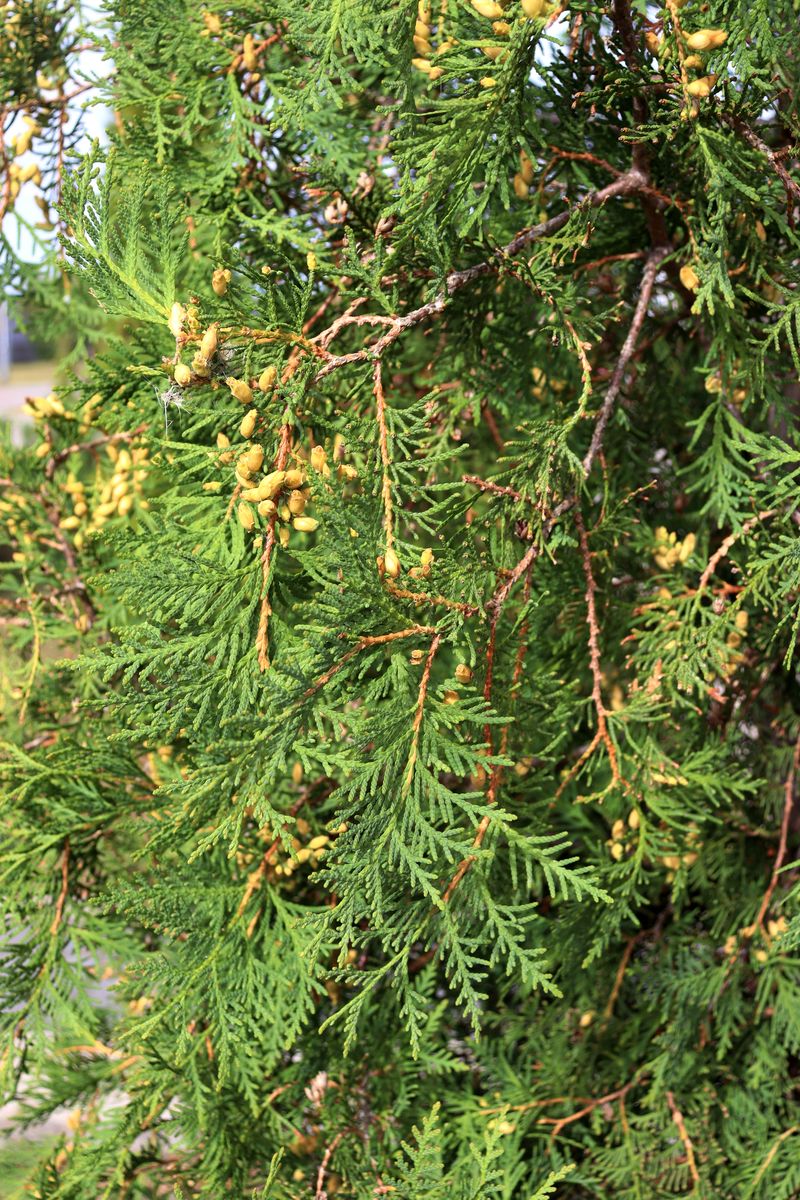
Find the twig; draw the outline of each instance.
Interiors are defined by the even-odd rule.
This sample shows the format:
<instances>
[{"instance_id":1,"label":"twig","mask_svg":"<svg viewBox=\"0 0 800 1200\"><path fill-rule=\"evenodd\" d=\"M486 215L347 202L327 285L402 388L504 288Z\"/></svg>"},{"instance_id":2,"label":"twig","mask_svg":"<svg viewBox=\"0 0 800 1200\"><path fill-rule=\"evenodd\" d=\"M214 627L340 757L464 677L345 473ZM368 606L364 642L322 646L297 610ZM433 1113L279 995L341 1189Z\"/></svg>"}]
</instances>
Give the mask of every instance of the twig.
<instances>
[{"instance_id":1,"label":"twig","mask_svg":"<svg viewBox=\"0 0 800 1200\"><path fill-rule=\"evenodd\" d=\"M696 1163L693 1144L686 1128L683 1116L676 1104L672 1091L666 1091L666 1097L672 1116L673 1121L677 1128L686 1153L687 1163L695 1188L700 1184L700 1177Z\"/></svg>"},{"instance_id":2,"label":"twig","mask_svg":"<svg viewBox=\"0 0 800 1200\"><path fill-rule=\"evenodd\" d=\"M763 931L763 923L773 895L786 853L790 820L794 802L796 776L800 765L800 732L795 743L791 766L784 785L784 806L778 848L769 884L761 903L756 919L756 925Z\"/></svg>"},{"instance_id":3,"label":"twig","mask_svg":"<svg viewBox=\"0 0 800 1200\"><path fill-rule=\"evenodd\" d=\"M608 730L607 718L608 714L602 695L602 673L599 640L599 627L596 609L596 585L591 564L591 558L585 526L580 510L576 508L575 519L578 530L582 562L586 583L587 624L589 631L590 668L593 681L592 696L597 718L597 735L603 742L607 751L612 774L611 786L618 784L621 778L617 758L615 746Z\"/></svg>"},{"instance_id":4,"label":"twig","mask_svg":"<svg viewBox=\"0 0 800 1200\"><path fill-rule=\"evenodd\" d=\"M740 118L731 113L721 112L721 117L725 121L748 142L750 146L764 155L772 168L783 184L787 192L794 197L796 201L800 201L800 185L789 173L773 150Z\"/></svg>"},{"instance_id":5,"label":"twig","mask_svg":"<svg viewBox=\"0 0 800 1200\"><path fill-rule=\"evenodd\" d=\"M439 605L462 613L466 616L474 616L479 610L477 606L458 601L452 600L442 595L413 591L399 586L388 576L384 578L384 583L388 591L397 598L410 600L417 604Z\"/></svg>"},{"instance_id":6,"label":"twig","mask_svg":"<svg viewBox=\"0 0 800 1200\"><path fill-rule=\"evenodd\" d=\"M343 315L336 323L337 331L351 324L379 323L386 326L386 331L372 346L339 356L328 355L315 377L317 381L344 364L380 358L383 352L399 338L404 331L444 311L451 297L465 286L502 268L505 262L533 243L559 231L580 210L600 206L612 197L635 194L649 189L648 179L635 167L603 188L589 193L573 207L541 223L524 230L487 260L464 269L452 272L446 279L444 289L433 299L404 315L392 318ZM325 356L324 351L331 339L331 331L327 330L313 338L308 348Z\"/></svg>"},{"instance_id":7,"label":"twig","mask_svg":"<svg viewBox=\"0 0 800 1200\"><path fill-rule=\"evenodd\" d=\"M602 447L605 430L624 380L626 370L645 320L648 306L660 264L669 252L669 247L659 246L649 254L643 272L638 299L630 327L619 357L595 427L591 442L582 464L585 476L589 475L595 460Z\"/></svg>"},{"instance_id":8,"label":"twig","mask_svg":"<svg viewBox=\"0 0 800 1200\"><path fill-rule=\"evenodd\" d=\"M269 652L268 624L271 611L269 596L270 575L273 551L277 540L275 531L277 518L277 510L268 517L267 531L261 559L262 579L262 589L261 604L256 642L259 666L262 672L270 667ZM287 422L281 428L280 443L273 470L283 470L288 460L291 443L291 425Z\"/></svg>"},{"instance_id":9,"label":"twig","mask_svg":"<svg viewBox=\"0 0 800 1200\"><path fill-rule=\"evenodd\" d=\"M76 442L58 452L47 461L44 470L45 479L51 480L58 466L73 454L81 452L95 452L99 447L121 441L125 442L130 441L147 430L147 425L143 422L133 430L111 433L87 442Z\"/></svg>"},{"instance_id":10,"label":"twig","mask_svg":"<svg viewBox=\"0 0 800 1200\"><path fill-rule=\"evenodd\" d=\"M233 921L240 918L244 913L253 894L259 886L265 874L271 858L281 841L280 834L278 834L263 855L260 864L248 877L247 884ZM306 797L302 796L292 804L287 815L287 820L283 822L282 829L288 824L288 818L294 817L305 801ZM254 925L248 925L247 936L251 936Z\"/></svg>"},{"instance_id":11,"label":"twig","mask_svg":"<svg viewBox=\"0 0 800 1200\"><path fill-rule=\"evenodd\" d=\"M61 858L61 888L57 899L52 922L49 930L51 938L55 937L62 922L65 903L68 891L70 842L68 836L64 843Z\"/></svg>"},{"instance_id":12,"label":"twig","mask_svg":"<svg viewBox=\"0 0 800 1200\"><path fill-rule=\"evenodd\" d=\"M551 1138L557 1138L564 1127L581 1119L602 1104L611 1103L616 1100L622 1100L627 1094L640 1080L640 1076L635 1076L632 1080L622 1087L590 1101L587 1105L577 1112L562 1118L553 1118L545 1117L539 1118L538 1123L552 1125Z\"/></svg>"},{"instance_id":13,"label":"twig","mask_svg":"<svg viewBox=\"0 0 800 1200\"><path fill-rule=\"evenodd\" d=\"M406 629L381 635L364 636L335 664L325 672L303 693L301 700L306 700L327 684L344 666L349 660L366 648L416 636L437 633L436 627L421 625L415 625Z\"/></svg>"},{"instance_id":14,"label":"twig","mask_svg":"<svg viewBox=\"0 0 800 1200\"><path fill-rule=\"evenodd\" d=\"M518 502L522 502L525 498L517 491L511 487L499 485L491 481L483 479L477 476L466 474L462 476L462 481L478 488L482 491L490 492L499 495L504 495Z\"/></svg>"},{"instance_id":15,"label":"twig","mask_svg":"<svg viewBox=\"0 0 800 1200\"><path fill-rule=\"evenodd\" d=\"M448 904L454 892L476 860L476 853L482 845L490 824L490 817L487 812L481 820L476 829L470 854L461 861L442 894L442 905ZM492 613L487 651L487 664L484 683L484 698L490 703L493 680L493 668L496 633L500 610L496 608ZM521 628L510 692L512 697L520 681L527 645L528 622L524 621ZM492 767L487 795L487 804L493 805L496 801L502 779L502 767L497 764ZM526 605L530 595L533 560L531 556L527 569L524 597ZM500 755L505 755L508 742L510 722L504 726L501 735ZM492 742L491 728L487 725L484 737L491 754Z\"/></svg>"},{"instance_id":16,"label":"twig","mask_svg":"<svg viewBox=\"0 0 800 1200\"><path fill-rule=\"evenodd\" d=\"M326 1148L317 1173L316 1187L314 1200L327 1200L327 1194L324 1189L324 1180L330 1160L336 1148L344 1135L344 1131L340 1131Z\"/></svg>"},{"instance_id":17,"label":"twig","mask_svg":"<svg viewBox=\"0 0 800 1200\"><path fill-rule=\"evenodd\" d=\"M410 789L418 753L419 741L424 713L424 709L433 662L441 640L441 635L437 632L432 639L420 682L417 706L412 731L412 740L406 773L400 796L405 797Z\"/></svg>"},{"instance_id":18,"label":"twig","mask_svg":"<svg viewBox=\"0 0 800 1200\"><path fill-rule=\"evenodd\" d=\"M385 537L386 550L392 549L394 540L391 479L389 472L391 462L388 446L388 434L386 422L385 395L382 380L382 362L377 358L374 367L373 374L376 405L376 416L379 432L379 441L382 470L381 494L384 511Z\"/></svg>"},{"instance_id":19,"label":"twig","mask_svg":"<svg viewBox=\"0 0 800 1200\"><path fill-rule=\"evenodd\" d=\"M706 588L720 561L726 557L733 546L740 538L745 537L758 523L775 515L775 510L764 510L744 522L740 529L734 531L725 538L709 560L700 578L696 592L695 599L699 598Z\"/></svg>"},{"instance_id":20,"label":"twig","mask_svg":"<svg viewBox=\"0 0 800 1200\"><path fill-rule=\"evenodd\" d=\"M800 1126L793 1126L780 1134L774 1142L758 1170L745 1196L745 1200L754 1194L758 1184L770 1165L781 1145L785 1141L791 1136L800 1132Z\"/></svg>"}]
</instances>

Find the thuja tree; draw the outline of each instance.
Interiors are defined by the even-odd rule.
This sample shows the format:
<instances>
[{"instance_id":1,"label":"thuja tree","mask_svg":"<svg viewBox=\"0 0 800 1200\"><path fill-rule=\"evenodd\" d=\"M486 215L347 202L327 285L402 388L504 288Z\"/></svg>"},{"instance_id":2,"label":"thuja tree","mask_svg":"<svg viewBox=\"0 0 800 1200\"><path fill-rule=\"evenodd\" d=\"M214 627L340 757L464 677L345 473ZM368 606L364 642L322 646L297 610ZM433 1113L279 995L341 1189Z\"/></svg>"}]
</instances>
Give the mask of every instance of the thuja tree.
<instances>
[{"instance_id":1,"label":"thuja tree","mask_svg":"<svg viewBox=\"0 0 800 1200\"><path fill-rule=\"evenodd\" d=\"M792 1197L800 1194L797 798L800 752L798 486L798 146L796 6L787 0L545 5L539 0L273 1L110 0L103 13L15 0L2 4L3 280L19 321L72 335L56 392L28 401L36 432L29 447L2 451L4 706L2 1081L30 1123L67 1104L74 1119L27 1189L42 1200L160 1197L397 1198ZM109 138L81 156L79 102L107 105ZM19 254L14 230L26 226L39 251ZM104 55L97 80L86 77L87 46ZM32 224L23 201L35 188L44 220Z\"/></svg>"}]
</instances>

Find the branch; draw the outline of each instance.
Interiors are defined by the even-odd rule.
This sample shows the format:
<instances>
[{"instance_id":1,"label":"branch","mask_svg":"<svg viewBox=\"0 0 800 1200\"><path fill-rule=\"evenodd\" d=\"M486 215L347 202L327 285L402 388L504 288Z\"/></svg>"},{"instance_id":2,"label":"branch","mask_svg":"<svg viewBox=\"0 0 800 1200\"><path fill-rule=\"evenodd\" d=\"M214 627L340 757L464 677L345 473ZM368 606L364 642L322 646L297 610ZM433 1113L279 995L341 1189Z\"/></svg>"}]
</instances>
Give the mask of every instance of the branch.
<instances>
[{"instance_id":1,"label":"branch","mask_svg":"<svg viewBox=\"0 0 800 1200\"><path fill-rule=\"evenodd\" d=\"M597 421L589 449L582 462L584 473L588 477L594 462L602 447L604 433L623 383L626 369L635 349L637 341L646 317L649 303L659 266L670 251L667 246L659 246L654 249L647 258L641 281L638 299L633 318L619 357Z\"/></svg>"},{"instance_id":2,"label":"branch","mask_svg":"<svg viewBox=\"0 0 800 1200\"><path fill-rule=\"evenodd\" d=\"M773 150L740 118L732 114L721 112L722 119L734 129L753 148L763 155L783 184L787 192L793 196L796 201L800 202L800 185L789 173Z\"/></svg>"},{"instance_id":3,"label":"branch","mask_svg":"<svg viewBox=\"0 0 800 1200\"><path fill-rule=\"evenodd\" d=\"M401 797L407 795L411 785L415 763L417 759L420 734L424 713L424 709L434 657L441 641L441 634L437 633L432 639L420 682L417 705L412 732L412 741L406 774L401 791Z\"/></svg>"},{"instance_id":4,"label":"branch","mask_svg":"<svg viewBox=\"0 0 800 1200\"><path fill-rule=\"evenodd\" d=\"M697 1168L692 1141L686 1128L683 1116L677 1106L672 1091L666 1091L666 1097L672 1116L673 1121L677 1128L686 1153L687 1161L694 1187L700 1185L700 1176Z\"/></svg>"},{"instance_id":5,"label":"branch","mask_svg":"<svg viewBox=\"0 0 800 1200\"><path fill-rule=\"evenodd\" d=\"M265 542L261 560L262 576L262 595L256 644L259 666L262 672L270 667L269 655L268 624L271 611L269 599L269 588L272 556L277 539L275 531L277 518L277 510L269 516ZM281 438L273 470L284 470L289 456L292 427L288 422L281 427Z\"/></svg>"},{"instance_id":6,"label":"branch","mask_svg":"<svg viewBox=\"0 0 800 1200\"><path fill-rule=\"evenodd\" d=\"M758 523L775 515L775 510L764 510L743 523L742 527L728 535L722 542L714 554L710 558L699 581L695 599L700 597L706 588L720 561L726 557L733 546L740 538L745 537Z\"/></svg>"},{"instance_id":7,"label":"branch","mask_svg":"<svg viewBox=\"0 0 800 1200\"><path fill-rule=\"evenodd\" d=\"M374 366L374 393L376 401L376 416L379 432L379 441L382 470L381 494L384 509L385 541L386 551L392 549L394 540L391 480L389 470L391 463L388 446L388 434L386 422L385 397L382 379L382 365L380 359L377 359Z\"/></svg>"},{"instance_id":8,"label":"branch","mask_svg":"<svg viewBox=\"0 0 800 1200\"><path fill-rule=\"evenodd\" d=\"M608 754L612 775L611 786L618 784L621 779L615 747L608 730L607 713L602 695L602 673L599 643L599 628L596 609L596 587L591 564L591 558L586 531L580 509L576 508L575 519L578 530L582 562L586 583L587 624L589 631L590 666L593 682L592 697L597 717L597 732L594 745L602 739Z\"/></svg>"},{"instance_id":9,"label":"branch","mask_svg":"<svg viewBox=\"0 0 800 1200\"><path fill-rule=\"evenodd\" d=\"M651 191L648 180L636 166L603 188L589 193L574 206L539 224L522 231L506 245L500 248L487 260L464 269L452 272L447 276L444 288L433 299L404 315L392 318L345 314L336 321L336 332L353 324L380 324L386 326L386 332L371 346L340 356L329 355L315 377L317 382L344 364L376 359L407 330L444 311L453 295L476 280L501 269L506 260L513 257L528 246L559 231L580 210L598 207L613 197ZM310 341L312 352L324 354L332 338L333 326Z\"/></svg>"},{"instance_id":10,"label":"branch","mask_svg":"<svg viewBox=\"0 0 800 1200\"><path fill-rule=\"evenodd\" d=\"M770 881L761 903L756 919L756 925L763 931L763 923L771 901L786 854L790 819L794 803L795 785L796 776L800 765L800 732L795 743L791 766L784 787L784 807L778 849Z\"/></svg>"}]
</instances>

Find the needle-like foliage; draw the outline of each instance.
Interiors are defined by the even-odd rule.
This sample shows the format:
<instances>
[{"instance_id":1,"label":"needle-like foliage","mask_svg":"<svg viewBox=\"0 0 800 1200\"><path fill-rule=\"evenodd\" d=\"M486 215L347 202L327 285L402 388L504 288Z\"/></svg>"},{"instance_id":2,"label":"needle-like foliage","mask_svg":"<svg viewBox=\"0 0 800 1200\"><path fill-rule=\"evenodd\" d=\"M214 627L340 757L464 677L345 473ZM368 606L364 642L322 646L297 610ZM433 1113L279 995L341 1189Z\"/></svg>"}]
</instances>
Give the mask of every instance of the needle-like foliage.
<instances>
[{"instance_id":1,"label":"needle-like foliage","mask_svg":"<svg viewBox=\"0 0 800 1200\"><path fill-rule=\"evenodd\" d=\"M403 1200L788 1199L800 1195L800 886L796 872L800 714L796 643L800 626L800 356L797 6L789 0L696 1L294 0L104 0L103 6L7 0L0 5L0 271L12 314L34 337L59 339L56 391L27 401L33 435L2 447L2 891L0 1078L28 1124L69 1106L71 1131L44 1155L26 1193L43 1200L399 1198Z\"/></svg>"}]
</instances>

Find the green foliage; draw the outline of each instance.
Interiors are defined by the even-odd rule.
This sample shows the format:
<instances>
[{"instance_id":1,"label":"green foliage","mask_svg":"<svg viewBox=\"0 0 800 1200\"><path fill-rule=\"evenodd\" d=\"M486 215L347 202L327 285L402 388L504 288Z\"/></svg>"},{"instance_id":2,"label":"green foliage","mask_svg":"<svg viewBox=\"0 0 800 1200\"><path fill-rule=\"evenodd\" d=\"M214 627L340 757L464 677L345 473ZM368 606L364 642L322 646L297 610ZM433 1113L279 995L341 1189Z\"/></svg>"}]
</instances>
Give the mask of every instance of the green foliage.
<instances>
[{"instance_id":1,"label":"green foliage","mask_svg":"<svg viewBox=\"0 0 800 1200\"><path fill-rule=\"evenodd\" d=\"M28 400L34 435L0 447L2 722L0 879L7 902L0 965L0 1079L27 1126L64 1107L75 1111L69 1136L44 1147L28 1188L40 1200L351 1197L414 1200L644 1200L680 1196L789 1200L800 1192L800 1144L795 1115L800 1029L800 899L795 860L800 750L798 488L798 92L795 7L788 0L654 5L426 2L107 0L100 11L17 0L3 4L0 276L16 320L62 341L56 392ZM704 28L725 31L690 64L686 39ZM106 109L108 130L90 142L89 115Z\"/></svg>"}]
</instances>

